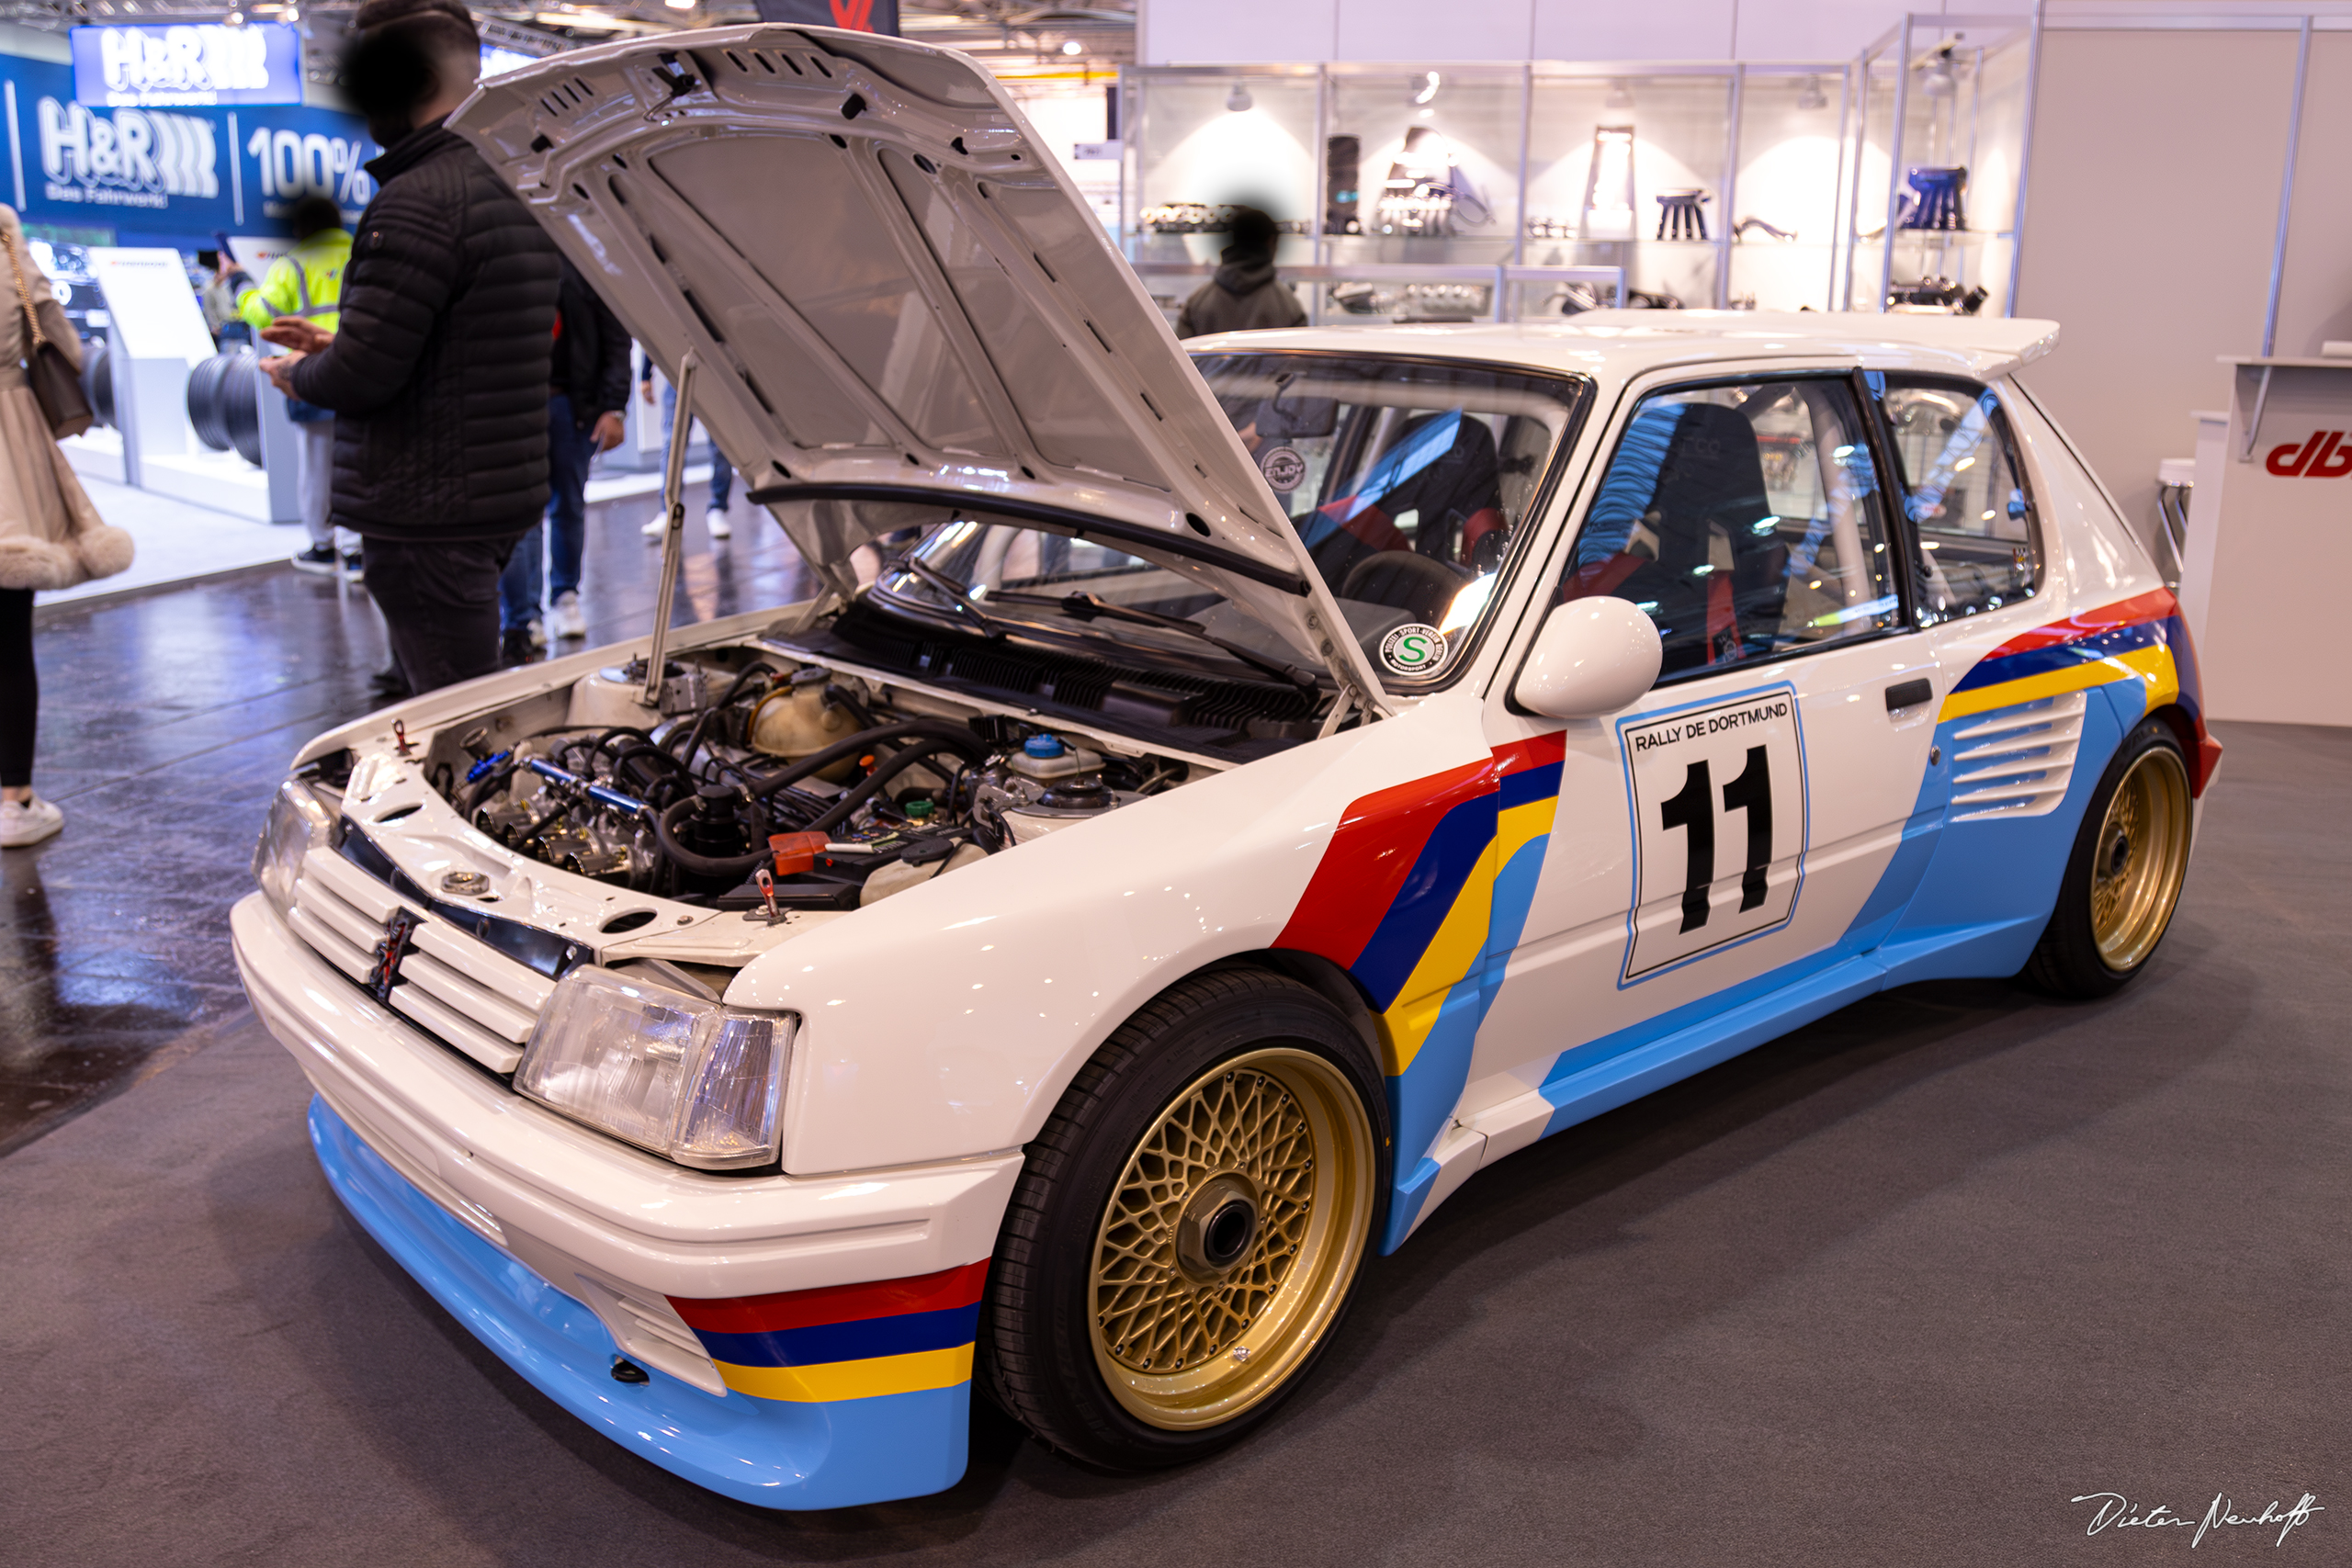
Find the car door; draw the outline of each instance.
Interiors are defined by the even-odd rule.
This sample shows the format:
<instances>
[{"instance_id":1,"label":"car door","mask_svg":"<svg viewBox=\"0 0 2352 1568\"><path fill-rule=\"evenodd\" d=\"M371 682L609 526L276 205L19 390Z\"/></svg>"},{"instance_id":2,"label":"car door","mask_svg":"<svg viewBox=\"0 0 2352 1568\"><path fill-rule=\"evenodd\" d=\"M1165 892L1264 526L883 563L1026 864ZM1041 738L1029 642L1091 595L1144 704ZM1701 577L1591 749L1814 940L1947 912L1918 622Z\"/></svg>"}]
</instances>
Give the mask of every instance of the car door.
<instances>
[{"instance_id":1,"label":"car door","mask_svg":"<svg viewBox=\"0 0 2352 1568\"><path fill-rule=\"evenodd\" d=\"M1566 556L1553 563L1535 613L1599 593L1632 600L1657 625L1665 655L1658 684L1630 711L1610 719L1561 724L1516 710L1504 681L1489 697L1489 733L1497 748L1556 741L1563 758L1555 817L1510 965L1473 1058L1464 1117L1535 1091L1564 1107L1641 1069L1629 1053L1741 1048L1775 1032L1709 1042L1725 1014L1748 1003L1758 1024L1775 1010L1758 998L1800 986L1842 1000L1834 971L1889 928L1927 860L1924 845L1902 854L1939 809L1927 780L1937 686L1932 645L1914 632L1897 510L1886 491L1887 457L1851 370L1824 368L1638 385Z\"/></svg>"}]
</instances>

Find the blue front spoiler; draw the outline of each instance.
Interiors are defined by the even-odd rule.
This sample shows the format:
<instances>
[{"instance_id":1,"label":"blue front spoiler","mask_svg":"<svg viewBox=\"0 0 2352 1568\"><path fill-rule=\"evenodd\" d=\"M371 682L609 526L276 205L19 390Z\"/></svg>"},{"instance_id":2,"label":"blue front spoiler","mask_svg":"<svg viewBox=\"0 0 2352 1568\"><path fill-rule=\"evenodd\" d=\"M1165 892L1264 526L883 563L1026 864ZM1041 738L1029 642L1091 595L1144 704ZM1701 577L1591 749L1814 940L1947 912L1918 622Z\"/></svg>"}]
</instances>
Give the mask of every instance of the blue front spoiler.
<instances>
[{"instance_id":1,"label":"blue front spoiler","mask_svg":"<svg viewBox=\"0 0 2352 1568\"><path fill-rule=\"evenodd\" d=\"M611 1376L619 1348L594 1313L452 1217L377 1155L322 1099L313 1097L308 1119L311 1139L329 1182L356 1218L437 1301L515 1371L566 1410L650 1462L701 1486L759 1506L795 1510L831 1508L922 1495L945 1489L959 1481L967 1465L970 1385L825 1403L789 1403L733 1393L719 1397L650 1368L646 1383L622 1383Z\"/></svg>"}]
</instances>

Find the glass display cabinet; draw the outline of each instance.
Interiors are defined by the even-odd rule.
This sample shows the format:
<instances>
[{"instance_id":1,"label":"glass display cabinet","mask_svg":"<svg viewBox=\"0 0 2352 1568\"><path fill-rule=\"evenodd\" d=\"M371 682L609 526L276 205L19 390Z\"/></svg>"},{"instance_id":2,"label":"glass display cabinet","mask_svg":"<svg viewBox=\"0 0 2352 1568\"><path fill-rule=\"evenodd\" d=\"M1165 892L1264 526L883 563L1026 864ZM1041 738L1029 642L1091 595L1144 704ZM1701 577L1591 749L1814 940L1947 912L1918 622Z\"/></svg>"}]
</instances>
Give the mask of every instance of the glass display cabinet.
<instances>
[{"instance_id":1,"label":"glass display cabinet","mask_svg":"<svg viewBox=\"0 0 2352 1568\"><path fill-rule=\"evenodd\" d=\"M1728 231L1726 305L1783 310L1833 309L1838 269L1838 220L1848 196L1845 143L1852 115L1849 71L1841 65L1746 65L1736 82L1737 153L1733 189L1738 207L1724 216Z\"/></svg>"},{"instance_id":2,"label":"glass display cabinet","mask_svg":"<svg viewBox=\"0 0 2352 1568\"><path fill-rule=\"evenodd\" d=\"M1532 75L1527 151L1528 189L1522 254L1533 264L1622 265L1635 300L1699 308L1723 305L1732 225L1726 175L1731 162L1736 76L1731 66L1626 73L1625 67L1540 65Z\"/></svg>"},{"instance_id":3,"label":"glass display cabinet","mask_svg":"<svg viewBox=\"0 0 2352 1568\"><path fill-rule=\"evenodd\" d=\"M1277 263L1317 322L1554 318L1606 303L1772 310L1967 309L2006 314L2013 289L2035 36L2030 18L1917 16L1848 62L1426 64L1122 68L1122 243L1170 314L1217 262L1231 206L1259 205L1283 227Z\"/></svg>"},{"instance_id":4,"label":"glass display cabinet","mask_svg":"<svg viewBox=\"0 0 2352 1568\"><path fill-rule=\"evenodd\" d=\"M1850 310L1919 309L2006 315L2014 291L2034 44L2031 22L2019 17L1911 16L1862 53L1853 70L1860 103L1849 157L1854 195L1842 235L1848 250L1838 305Z\"/></svg>"},{"instance_id":5,"label":"glass display cabinet","mask_svg":"<svg viewBox=\"0 0 2352 1568\"><path fill-rule=\"evenodd\" d=\"M1317 66L1261 66L1225 69L1167 68L1142 73L1124 69L1127 218L1125 227L1128 255L1135 261L1213 264L1226 243L1225 226L1233 205L1257 206L1274 218L1283 231L1275 260L1281 265L1317 261L1316 210L1321 193L1319 146L1325 85Z\"/></svg>"}]
</instances>

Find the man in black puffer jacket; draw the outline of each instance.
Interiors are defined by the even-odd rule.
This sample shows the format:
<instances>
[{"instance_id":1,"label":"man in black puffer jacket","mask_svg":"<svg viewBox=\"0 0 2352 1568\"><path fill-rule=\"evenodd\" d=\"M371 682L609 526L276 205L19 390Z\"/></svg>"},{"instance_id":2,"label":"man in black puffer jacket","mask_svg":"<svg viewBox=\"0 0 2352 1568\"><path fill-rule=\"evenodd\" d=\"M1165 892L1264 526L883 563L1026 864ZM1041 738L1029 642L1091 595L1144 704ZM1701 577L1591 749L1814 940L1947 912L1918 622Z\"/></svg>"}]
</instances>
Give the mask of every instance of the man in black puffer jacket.
<instances>
[{"instance_id":1,"label":"man in black puffer jacket","mask_svg":"<svg viewBox=\"0 0 2352 1568\"><path fill-rule=\"evenodd\" d=\"M343 284L339 329L332 337L294 318L279 318L262 335L298 353L263 362L280 389L337 413L332 520L362 535L367 585L384 615L397 666L416 693L492 671L498 666L500 570L548 502L548 402L559 276L558 251L519 199L443 120L469 95L480 66L480 36L459 0L365 0L351 20L358 38L346 62L345 84L386 152L366 166L380 187L361 219Z\"/></svg>"}]
</instances>

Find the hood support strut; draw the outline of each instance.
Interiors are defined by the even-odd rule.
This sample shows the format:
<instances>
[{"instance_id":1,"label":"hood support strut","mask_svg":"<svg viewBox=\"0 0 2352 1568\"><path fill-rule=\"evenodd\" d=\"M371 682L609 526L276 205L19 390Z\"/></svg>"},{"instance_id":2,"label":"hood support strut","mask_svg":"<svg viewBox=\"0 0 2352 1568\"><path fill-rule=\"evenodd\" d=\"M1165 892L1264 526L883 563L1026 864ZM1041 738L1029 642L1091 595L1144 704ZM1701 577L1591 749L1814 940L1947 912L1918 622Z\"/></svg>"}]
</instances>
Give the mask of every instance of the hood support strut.
<instances>
[{"instance_id":1,"label":"hood support strut","mask_svg":"<svg viewBox=\"0 0 2352 1568\"><path fill-rule=\"evenodd\" d=\"M684 473L687 447L694 420L692 396L697 367L695 352L689 350L681 357L675 387L675 408L665 467L664 499L666 520L655 616L647 659L645 683L641 697L642 705L659 711L666 665L666 646L683 548Z\"/></svg>"}]
</instances>

